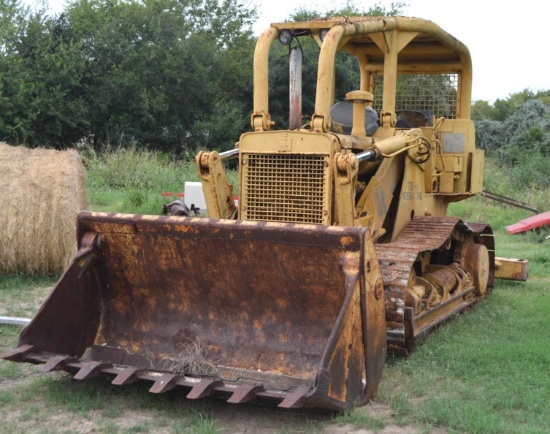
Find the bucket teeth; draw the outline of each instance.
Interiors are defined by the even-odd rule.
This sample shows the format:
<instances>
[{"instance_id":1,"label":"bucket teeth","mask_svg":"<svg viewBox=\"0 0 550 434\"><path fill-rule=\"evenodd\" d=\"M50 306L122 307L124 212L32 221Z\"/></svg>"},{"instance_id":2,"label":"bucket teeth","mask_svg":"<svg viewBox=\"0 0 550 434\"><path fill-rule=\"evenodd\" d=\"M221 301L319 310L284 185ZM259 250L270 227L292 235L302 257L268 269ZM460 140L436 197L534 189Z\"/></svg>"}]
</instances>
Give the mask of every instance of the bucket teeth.
<instances>
[{"instance_id":1,"label":"bucket teeth","mask_svg":"<svg viewBox=\"0 0 550 434\"><path fill-rule=\"evenodd\" d=\"M25 344L20 346L19 347L1 355L0 358L10 361L17 362L21 362L25 361L26 354L32 353L35 349L33 345L29 345Z\"/></svg>"},{"instance_id":2,"label":"bucket teeth","mask_svg":"<svg viewBox=\"0 0 550 434\"><path fill-rule=\"evenodd\" d=\"M79 380L84 380L95 377L100 373L102 369L109 368L113 365L111 363L103 362L86 362L81 364L82 365L79 371L74 377L74 379Z\"/></svg>"},{"instance_id":3,"label":"bucket teeth","mask_svg":"<svg viewBox=\"0 0 550 434\"><path fill-rule=\"evenodd\" d=\"M221 380L209 379L201 379L190 391L187 396L188 399L199 399L207 396L211 394L214 388L223 386L225 384Z\"/></svg>"},{"instance_id":4,"label":"bucket teeth","mask_svg":"<svg viewBox=\"0 0 550 434\"><path fill-rule=\"evenodd\" d=\"M64 369L66 365L70 363L74 363L80 361L76 358L71 356L65 355L56 355L56 356L49 358L45 364L39 368L40 371L45 372L50 372Z\"/></svg>"},{"instance_id":5,"label":"bucket teeth","mask_svg":"<svg viewBox=\"0 0 550 434\"><path fill-rule=\"evenodd\" d=\"M18 348L2 355L4 359L21 362L28 361L42 364L38 369L43 372L49 372L61 370L72 372L78 369L73 378L77 380L86 380L94 377L102 373L115 376L111 383L115 385L124 385L139 381L155 381L149 391L157 394L166 392L179 386L189 390L186 396L187 399L195 400L217 394L227 397L230 392L228 403L238 404L254 401L259 398L279 402L278 407L288 409L306 407L307 396L314 390L306 386L296 386L285 391L267 388L262 384L253 384L239 385L227 384L223 379L210 377L196 378L187 377L180 373L160 372L140 367L120 365L115 363L97 360L84 360L64 354L57 354L37 352L35 347L28 345L23 345Z\"/></svg>"},{"instance_id":6,"label":"bucket teeth","mask_svg":"<svg viewBox=\"0 0 550 434\"><path fill-rule=\"evenodd\" d=\"M175 387L177 379L182 376L178 374L171 374L167 373L161 375L155 382L148 392L155 393L163 393L170 390Z\"/></svg>"},{"instance_id":7,"label":"bucket teeth","mask_svg":"<svg viewBox=\"0 0 550 434\"><path fill-rule=\"evenodd\" d=\"M116 377L113 379L112 384L117 385L124 385L132 383L138 380L137 376L141 369L134 367L126 367L122 372L118 373Z\"/></svg>"},{"instance_id":8,"label":"bucket teeth","mask_svg":"<svg viewBox=\"0 0 550 434\"><path fill-rule=\"evenodd\" d=\"M248 402L254 399L256 394L265 390L263 385L254 385L250 386L246 385L246 386L238 386L231 396L227 401L229 403L233 403L237 404L241 403Z\"/></svg>"},{"instance_id":9,"label":"bucket teeth","mask_svg":"<svg viewBox=\"0 0 550 434\"><path fill-rule=\"evenodd\" d=\"M284 408L298 408L302 407L305 400L307 394L311 389L308 387L298 387L291 393L286 395L285 399L277 407Z\"/></svg>"}]
</instances>

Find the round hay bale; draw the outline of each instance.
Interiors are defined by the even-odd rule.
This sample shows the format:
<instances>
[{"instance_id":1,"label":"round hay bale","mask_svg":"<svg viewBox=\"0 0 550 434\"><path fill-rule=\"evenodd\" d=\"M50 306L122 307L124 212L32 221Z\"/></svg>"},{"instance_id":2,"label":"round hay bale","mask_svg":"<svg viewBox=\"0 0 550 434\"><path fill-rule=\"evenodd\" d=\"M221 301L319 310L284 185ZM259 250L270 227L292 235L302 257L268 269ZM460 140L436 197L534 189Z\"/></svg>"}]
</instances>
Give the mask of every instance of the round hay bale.
<instances>
[{"instance_id":1,"label":"round hay bale","mask_svg":"<svg viewBox=\"0 0 550 434\"><path fill-rule=\"evenodd\" d=\"M11 273L18 272L30 274L60 272L64 270L76 252L76 220L78 212L87 207L87 197L85 188L86 174L81 158L76 150L60 151L39 148L31 149L21 146L11 146L0 142L0 191L3 195L0 199L0 273Z\"/></svg>"}]
</instances>

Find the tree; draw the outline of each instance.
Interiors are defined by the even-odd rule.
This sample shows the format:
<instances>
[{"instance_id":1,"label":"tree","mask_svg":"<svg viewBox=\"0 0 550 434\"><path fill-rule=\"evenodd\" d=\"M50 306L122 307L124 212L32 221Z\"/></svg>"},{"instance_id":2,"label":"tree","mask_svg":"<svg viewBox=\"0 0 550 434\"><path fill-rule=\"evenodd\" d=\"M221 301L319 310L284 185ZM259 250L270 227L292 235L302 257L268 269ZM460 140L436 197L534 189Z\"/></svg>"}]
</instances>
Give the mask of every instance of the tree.
<instances>
[{"instance_id":1,"label":"tree","mask_svg":"<svg viewBox=\"0 0 550 434\"><path fill-rule=\"evenodd\" d=\"M52 19L46 15L45 9L18 8L15 2L4 4L11 15L11 25L2 31L2 62L0 66L0 72L2 79L0 103L2 107L3 121L0 127L1 139L13 143L25 143L32 146L53 144L60 148L66 147L79 138L80 130L87 125L87 108L79 97L84 85L80 82L84 65L83 59L79 55L79 46L66 39L66 23L62 17Z\"/></svg>"},{"instance_id":2,"label":"tree","mask_svg":"<svg viewBox=\"0 0 550 434\"><path fill-rule=\"evenodd\" d=\"M488 101L482 100L477 100L472 103L472 107L471 116L474 122L480 121L488 119L495 119L496 115L495 114L495 109Z\"/></svg>"},{"instance_id":3,"label":"tree","mask_svg":"<svg viewBox=\"0 0 550 434\"><path fill-rule=\"evenodd\" d=\"M502 99L498 99L491 105L486 101L480 100L472 103L472 117L475 122L484 119L490 119L499 121L503 121L513 114L516 109L531 100L537 100L545 104L550 106L550 90L541 90L536 92L536 93L529 89L524 89L523 91L508 95L508 97Z\"/></svg>"},{"instance_id":4,"label":"tree","mask_svg":"<svg viewBox=\"0 0 550 434\"><path fill-rule=\"evenodd\" d=\"M500 150L500 158L504 163L514 165L522 161L540 157L550 157L550 107L537 100L533 99L528 101L516 109L512 115L507 118L503 128L502 133L505 139L505 144Z\"/></svg>"},{"instance_id":5,"label":"tree","mask_svg":"<svg viewBox=\"0 0 550 434\"><path fill-rule=\"evenodd\" d=\"M253 42L251 27L255 14L238 0L84 0L72 2L59 17L48 17L43 10L34 12L21 8L16 0L8 0L0 6L2 60L0 67L0 105L3 115L0 125L0 138L14 143L38 144L62 148L71 145L81 138L92 138L96 146L103 142L124 143L131 140L143 145L167 150L203 146L206 137L208 146L227 147L234 145L234 128L226 128L226 135L220 127L224 108L228 110L233 124L242 129L245 123L244 106L251 107L251 82ZM208 127L213 131L201 131Z\"/></svg>"},{"instance_id":6,"label":"tree","mask_svg":"<svg viewBox=\"0 0 550 434\"><path fill-rule=\"evenodd\" d=\"M515 109L503 122L487 119L476 122L476 136L477 146L487 150L489 155L495 159L498 165L507 171L512 187L523 190L527 187L532 186L545 189L550 188L550 107L537 99L531 99Z\"/></svg>"},{"instance_id":7,"label":"tree","mask_svg":"<svg viewBox=\"0 0 550 434\"><path fill-rule=\"evenodd\" d=\"M503 139L502 134L503 126L502 122L489 119L483 119L476 122L475 125L476 146L485 150L487 155L492 155L497 152L503 143Z\"/></svg>"},{"instance_id":8,"label":"tree","mask_svg":"<svg viewBox=\"0 0 550 434\"><path fill-rule=\"evenodd\" d=\"M199 125L205 126L215 104L242 96L242 64L229 60L233 51L241 54L241 47L251 40L250 27L254 14L235 0L226 0L221 4L213 0L157 0L129 1L81 0L70 5L67 12L75 33L82 42L88 61L88 75L92 81L89 98L92 108L91 131L96 142L120 142L126 138L161 149L178 149L201 146L206 133L197 133ZM233 143L228 136L223 138L218 134L217 139ZM238 82L227 87L227 80ZM234 57L244 60L242 55Z\"/></svg>"}]
</instances>

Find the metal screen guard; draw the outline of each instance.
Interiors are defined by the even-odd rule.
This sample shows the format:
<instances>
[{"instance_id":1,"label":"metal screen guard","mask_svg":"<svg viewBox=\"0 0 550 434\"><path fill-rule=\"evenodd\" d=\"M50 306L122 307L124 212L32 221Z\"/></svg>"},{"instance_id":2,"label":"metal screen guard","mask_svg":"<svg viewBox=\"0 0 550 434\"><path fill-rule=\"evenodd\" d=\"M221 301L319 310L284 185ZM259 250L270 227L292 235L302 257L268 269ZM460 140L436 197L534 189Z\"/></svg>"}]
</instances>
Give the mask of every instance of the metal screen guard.
<instances>
[{"instance_id":1,"label":"metal screen guard","mask_svg":"<svg viewBox=\"0 0 550 434\"><path fill-rule=\"evenodd\" d=\"M276 155L253 153L246 153L247 164L243 166L243 187L241 192L242 208L242 215L245 220L253 220L311 223L320 224L325 222L326 218L324 211L329 208L326 191L328 182L325 166L325 155L280 154Z\"/></svg>"}]
</instances>

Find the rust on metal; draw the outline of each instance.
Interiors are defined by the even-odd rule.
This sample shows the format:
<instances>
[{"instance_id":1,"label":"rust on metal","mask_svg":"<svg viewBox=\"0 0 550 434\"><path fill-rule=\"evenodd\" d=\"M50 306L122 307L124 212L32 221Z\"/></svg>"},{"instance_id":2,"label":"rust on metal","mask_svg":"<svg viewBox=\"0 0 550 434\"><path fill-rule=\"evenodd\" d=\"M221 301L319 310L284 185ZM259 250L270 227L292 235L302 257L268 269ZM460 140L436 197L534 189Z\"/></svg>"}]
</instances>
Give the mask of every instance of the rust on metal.
<instances>
[{"instance_id":1,"label":"rust on metal","mask_svg":"<svg viewBox=\"0 0 550 434\"><path fill-rule=\"evenodd\" d=\"M292 47L289 52L289 129L293 130L301 128L302 124L302 69L303 55L301 47Z\"/></svg>"},{"instance_id":2,"label":"rust on metal","mask_svg":"<svg viewBox=\"0 0 550 434\"><path fill-rule=\"evenodd\" d=\"M487 289L487 283L489 279L490 268L490 264L488 250L484 245L470 242L471 243L465 243L462 249L460 264L471 276L478 295L483 296Z\"/></svg>"},{"instance_id":3,"label":"rust on metal","mask_svg":"<svg viewBox=\"0 0 550 434\"><path fill-rule=\"evenodd\" d=\"M231 396L226 402L231 403L237 404L247 402L253 400L258 392L262 392L265 390L263 385L242 385L235 389L235 390Z\"/></svg>"},{"instance_id":4,"label":"rust on metal","mask_svg":"<svg viewBox=\"0 0 550 434\"><path fill-rule=\"evenodd\" d=\"M172 389L175 387L175 383L179 378L179 374L168 373L164 373L157 378L154 384L150 389L149 392L154 393L163 393Z\"/></svg>"},{"instance_id":5,"label":"rust on metal","mask_svg":"<svg viewBox=\"0 0 550 434\"><path fill-rule=\"evenodd\" d=\"M49 370L65 369L83 380L101 373L114 376L113 384L121 385L140 380L152 382L151 393L161 393L176 387L187 387L190 400L217 393L229 397L229 401L271 400L287 408L302 406L336 410L349 409L378 388L385 356L384 300L376 297L376 283L382 278L368 229L277 223L172 217L123 215L83 212L78 219L79 252L46 302L20 337L19 350L2 356L44 365Z\"/></svg>"},{"instance_id":6,"label":"rust on metal","mask_svg":"<svg viewBox=\"0 0 550 434\"><path fill-rule=\"evenodd\" d=\"M430 216L414 218L393 242L374 245L380 262L385 284L386 315L388 350L399 355L408 355L416 340L457 313L472 305L479 299L475 292L481 297L489 293L492 287L494 275L494 249L492 233L488 226L481 224L465 224L459 218ZM422 268L423 256L430 263L424 266L419 276L417 269ZM485 254L488 258L482 262L483 267L477 268L478 262ZM469 267L472 257L476 258L475 266ZM429 290L436 291L430 298Z\"/></svg>"},{"instance_id":7,"label":"rust on metal","mask_svg":"<svg viewBox=\"0 0 550 434\"><path fill-rule=\"evenodd\" d=\"M207 396L211 394L215 388L224 384L221 380L213 379L209 379L203 378L193 387L186 397L189 399L199 399Z\"/></svg>"},{"instance_id":8,"label":"rust on metal","mask_svg":"<svg viewBox=\"0 0 550 434\"><path fill-rule=\"evenodd\" d=\"M2 359L15 362L24 362L27 355L32 353L35 349L33 345L23 344L25 345L19 345L18 348L10 350L2 355Z\"/></svg>"},{"instance_id":9,"label":"rust on metal","mask_svg":"<svg viewBox=\"0 0 550 434\"><path fill-rule=\"evenodd\" d=\"M307 387L297 387L294 391L286 395L283 401L279 405L279 407L284 408L298 408L302 407L307 395L311 390Z\"/></svg>"},{"instance_id":10,"label":"rust on metal","mask_svg":"<svg viewBox=\"0 0 550 434\"><path fill-rule=\"evenodd\" d=\"M130 384L137 381L137 375L143 370L136 367L127 367L123 369L122 368L121 372L116 375L116 377L112 380L112 384L117 385L123 385Z\"/></svg>"},{"instance_id":11,"label":"rust on metal","mask_svg":"<svg viewBox=\"0 0 550 434\"><path fill-rule=\"evenodd\" d=\"M93 361L84 364L73 378L79 380L85 380L96 376L104 369L113 365L110 363L98 361Z\"/></svg>"},{"instance_id":12,"label":"rust on metal","mask_svg":"<svg viewBox=\"0 0 550 434\"><path fill-rule=\"evenodd\" d=\"M69 363L73 363L79 360L73 356L65 355L56 355L49 358L46 363L39 368L40 371L45 372L50 372L64 369Z\"/></svg>"},{"instance_id":13,"label":"rust on metal","mask_svg":"<svg viewBox=\"0 0 550 434\"><path fill-rule=\"evenodd\" d=\"M495 277L502 279L511 280L516 280L523 281L527 280L528 276L528 261L521 259L495 257L496 266Z\"/></svg>"}]
</instances>

